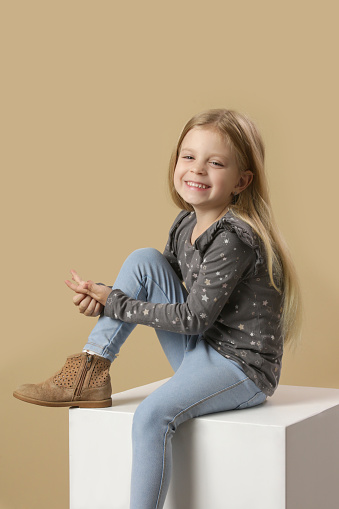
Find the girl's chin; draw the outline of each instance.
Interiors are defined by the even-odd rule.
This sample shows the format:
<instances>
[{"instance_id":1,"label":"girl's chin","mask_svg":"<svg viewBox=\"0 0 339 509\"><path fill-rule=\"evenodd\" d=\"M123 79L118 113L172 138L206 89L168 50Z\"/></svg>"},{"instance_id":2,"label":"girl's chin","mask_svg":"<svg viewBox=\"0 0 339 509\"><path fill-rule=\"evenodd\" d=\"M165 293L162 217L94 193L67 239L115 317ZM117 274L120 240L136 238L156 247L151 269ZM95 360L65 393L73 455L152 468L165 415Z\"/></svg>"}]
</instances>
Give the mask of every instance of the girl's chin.
<instances>
[{"instance_id":1,"label":"girl's chin","mask_svg":"<svg viewBox=\"0 0 339 509\"><path fill-rule=\"evenodd\" d=\"M202 203L206 202L211 198L209 194L210 188L203 190L201 189L192 191L189 189L188 191L179 193L180 195L186 202L191 203Z\"/></svg>"},{"instance_id":2,"label":"girl's chin","mask_svg":"<svg viewBox=\"0 0 339 509\"><path fill-rule=\"evenodd\" d=\"M192 206L193 208L202 207L206 204L206 202L202 200L195 200L190 197L190 198L183 196L181 196L185 202Z\"/></svg>"},{"instance_id":3,"label":"girl's chin","mask_svg":"<svg viewBox=\"0 0 339 509\"><path fill-rule=\"evenodd\" d=\"M195 192L197 191L191 192L190 190L185 192L182 189L180 193L177 189L177 192L184 201L193 207L197 207L201 206L202 207L206 206L209 207L209 204L211 200L207 195L207 193ZM204 191L210 191L210 188L208 188L208 189Z\"/></svg>"},{"instance_id":4,"label":"girl's chin","mask_svg":"<svg viewBox=\"0 0 339 509\"><path fill-rule=\"evenodd\" d=\"M190 205L194 210L196 212L198 211L202 213L206 213L210 212L214 210L219 212L220 214L220 210L226 209L231 205L229 204L225 204L225 202L217 203L207 200L198 199L194 199L191 197L180 195L184 201Z\"/></svg>"}]
</instances>

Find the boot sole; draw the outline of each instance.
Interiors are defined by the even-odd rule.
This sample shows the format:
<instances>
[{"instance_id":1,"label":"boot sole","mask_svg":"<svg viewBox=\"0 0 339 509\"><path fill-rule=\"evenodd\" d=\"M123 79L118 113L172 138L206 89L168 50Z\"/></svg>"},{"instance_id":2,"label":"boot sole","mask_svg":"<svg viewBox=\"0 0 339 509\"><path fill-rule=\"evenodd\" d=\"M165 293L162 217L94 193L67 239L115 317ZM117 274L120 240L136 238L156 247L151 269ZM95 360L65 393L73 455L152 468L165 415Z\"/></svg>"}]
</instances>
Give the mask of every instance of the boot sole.
<instances>
[{"instance_id":1,"label":"boot sole","mask_svg":"<svg viewBox=\"0 0 339 509\"><path fill-rule=\"evenodd\" d=\"M52 407L67 407L90 408L106 408L112 406L112 399L110 398L105 400L95 401L72 401L60 402L44 401L26 397L18 393L14 392L13 396L18 399L25 402L41 406Z\"/></svg>"}]
</instances>

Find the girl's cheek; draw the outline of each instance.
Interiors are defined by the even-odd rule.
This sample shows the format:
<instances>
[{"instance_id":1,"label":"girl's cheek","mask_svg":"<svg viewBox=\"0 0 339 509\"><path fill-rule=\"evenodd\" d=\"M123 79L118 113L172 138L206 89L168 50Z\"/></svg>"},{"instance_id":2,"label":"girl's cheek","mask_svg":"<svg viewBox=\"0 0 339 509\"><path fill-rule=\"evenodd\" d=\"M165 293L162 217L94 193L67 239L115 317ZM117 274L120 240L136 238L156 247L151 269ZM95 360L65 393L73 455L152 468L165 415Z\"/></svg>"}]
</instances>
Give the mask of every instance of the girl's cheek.
<instances>
[{"instance_id":1,"label":"girl's cheek","mask_svg":"<svg viewBox=\"0 0 339 509\"><path fill-rule=\"evenodd\" d=\"M182 183L180 175L176 174L175 173L173 181L174 187L177 193L181 196L182 196Z\"/></svg>"},{"instance_id":2,"label":"girl's cheek","mask_svg":"<svg viewBox=\"0 0 339 509\"><path fill-rule=\"evenodd\" d=\"M175 190L179 193L179 188L178 181L174 176L174 186Z\"/></svg>"},{"instance_id":3,"label":"girl's cheek","mask_svg":"<svg viewBox=\"0 0 339 509\"><path fill-rule=\"evenodd\" d=\"M180 171L176 168L178 167L176 167L173 178L173 181L175 189L178 190L178 186L180 183Z\"/></svg>"}]
</instances>

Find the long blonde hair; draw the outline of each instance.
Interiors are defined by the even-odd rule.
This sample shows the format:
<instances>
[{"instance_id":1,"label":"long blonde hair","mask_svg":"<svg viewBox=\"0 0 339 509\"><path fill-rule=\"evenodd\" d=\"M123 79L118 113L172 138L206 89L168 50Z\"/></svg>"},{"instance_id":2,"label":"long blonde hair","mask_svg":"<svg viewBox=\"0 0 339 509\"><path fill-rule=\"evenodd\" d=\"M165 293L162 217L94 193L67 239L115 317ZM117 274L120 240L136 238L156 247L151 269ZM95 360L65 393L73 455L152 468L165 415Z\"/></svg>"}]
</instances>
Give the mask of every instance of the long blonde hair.
<instances>
[{"instance_id":1,"label":"long blonde hair","mask_svg":"<svg viewBox=\"0 0 339 509\"><path fill-rule=\"evenodd\" d=\"M250 185L238 195L236 203L232 205L232 212L237 216L249 224L262 240L266 254L267 266L271 283L279 292L283 293L283 307L281 317L281 328L285 344L291 342L295 343L299 339L301 326L301 300L298 280L293 262L288 248L274 221L268 190L268 184L265 172L264 161L265 151L263 141L259 132L254 123L247 117L234 111L223 109L211 109L196 115L186 124L173 151L170 161L168 175L168 180L171 196L175 204L184 210L193 211L193 207L178 194L174 186L174 173L183 139L190 130L195 127L209 127L215 129L223 135L234 151L240 173L249 170L253 173L253 179Z\"/></svg>"}]
</instances>

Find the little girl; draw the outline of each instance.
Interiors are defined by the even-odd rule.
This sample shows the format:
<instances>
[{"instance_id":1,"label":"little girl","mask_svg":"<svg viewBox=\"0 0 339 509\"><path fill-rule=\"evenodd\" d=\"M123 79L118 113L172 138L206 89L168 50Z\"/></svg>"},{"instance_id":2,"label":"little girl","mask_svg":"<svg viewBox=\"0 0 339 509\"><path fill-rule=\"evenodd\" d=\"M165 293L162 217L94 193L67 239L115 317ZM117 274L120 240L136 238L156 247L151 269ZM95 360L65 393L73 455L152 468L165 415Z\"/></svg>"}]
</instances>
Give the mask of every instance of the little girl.
<instances>
[{"instance_id":1,"label":"little girl","mask_svg":"<svg viewBox=\"0 0 339 509\"><path fill-rule=\"evenodd\" d=\"M273 222L264 167L264 149L261 137L250 119L233 111L217 109L197 114L184 127L169 164L169 185L173 200L182 209L170 230L168 242L163 254L154 249L141 249L132 253L124 263L113 288L83 280L72 270L73 282L66 281L67 286L75 292L73 301L86 316L100 316L82 353L70 356L61 370L43 383L21 386L13 395L24 401L41 405L53 406L103 407L112 405L109 368L127 337L138 323L154 328L164 351L175 373L171 379L154 392L139 405L133 420L133 460L130 509L159 509L163 507L171 476L171 440L178 426L186 420L214 412L253 407L262 403L275 392L279 380L283 350L283 344L297 337L299 322L299 293L293 266L285 246Z\"/></svg>"}]
</instances>

